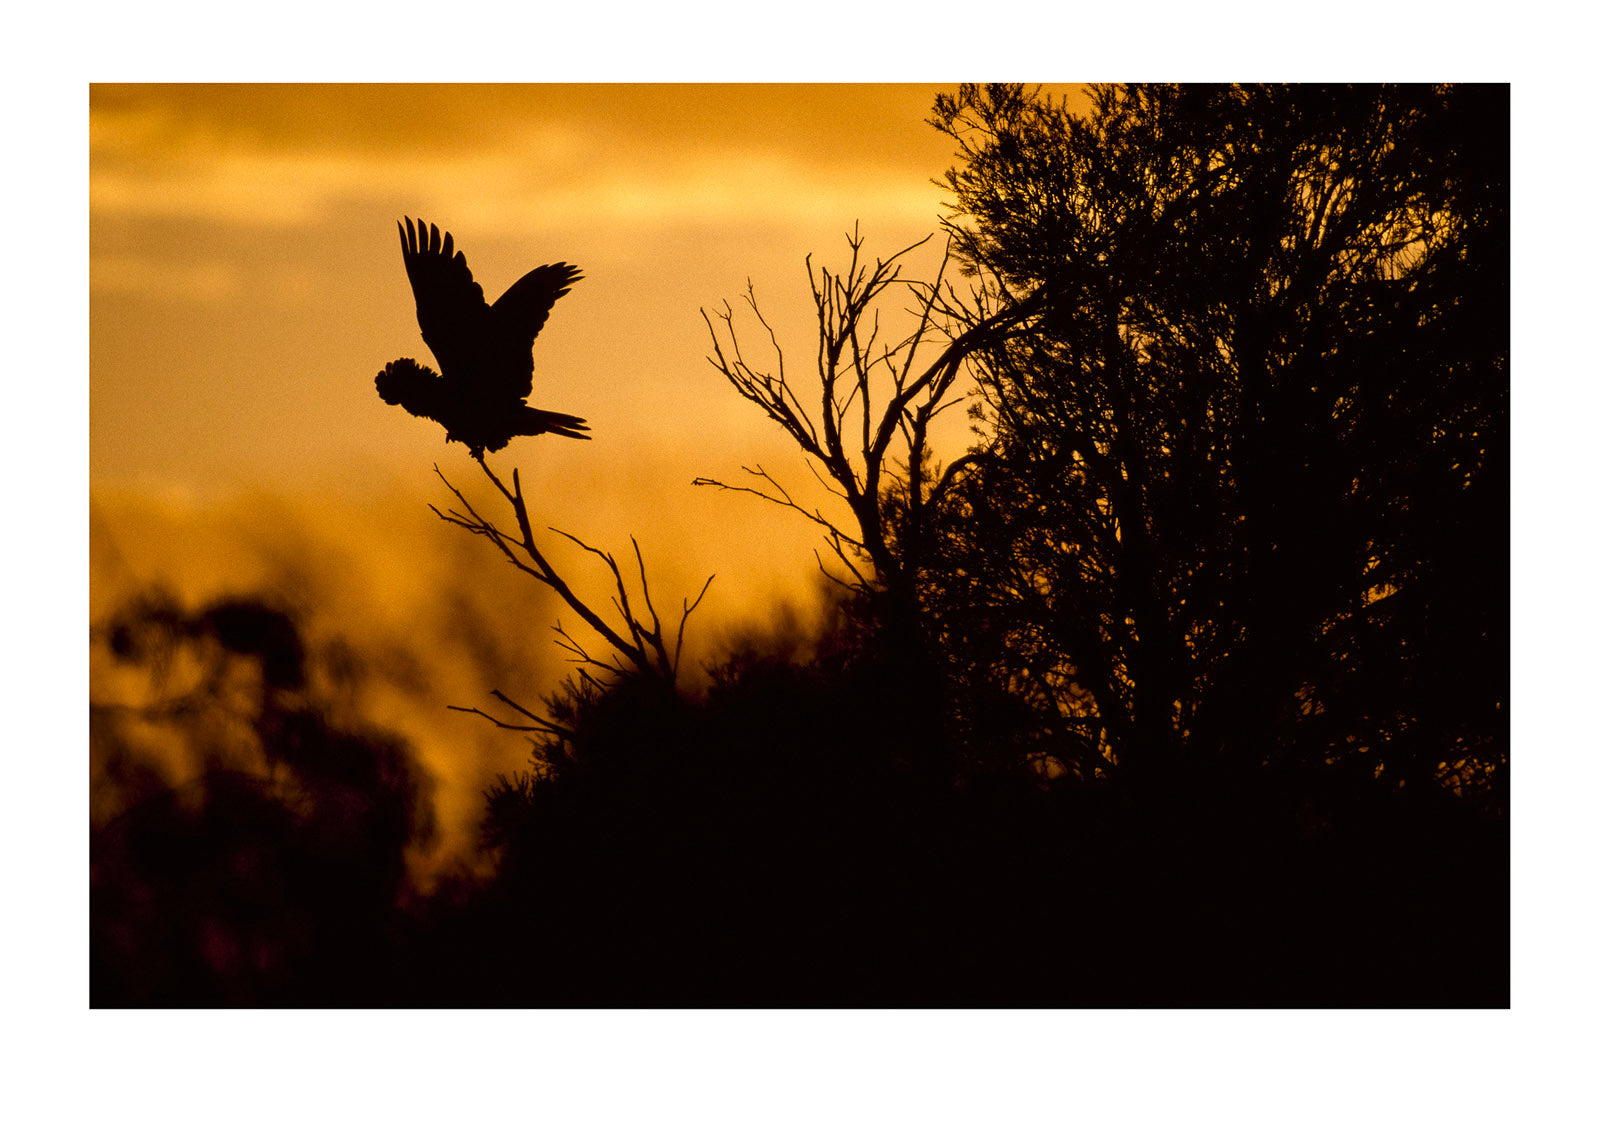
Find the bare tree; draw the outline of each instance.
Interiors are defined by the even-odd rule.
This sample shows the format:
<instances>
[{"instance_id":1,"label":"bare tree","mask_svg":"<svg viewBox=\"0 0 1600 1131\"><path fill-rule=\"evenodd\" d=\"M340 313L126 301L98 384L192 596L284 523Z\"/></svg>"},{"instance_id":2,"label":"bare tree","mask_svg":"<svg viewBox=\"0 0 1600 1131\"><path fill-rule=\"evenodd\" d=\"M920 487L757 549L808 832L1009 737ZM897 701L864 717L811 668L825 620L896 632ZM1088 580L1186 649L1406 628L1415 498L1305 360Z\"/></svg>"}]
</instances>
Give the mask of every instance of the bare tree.
<instances>
[{"instance_id":1,"label":"bare tree","mask_svg":"<svg viewBox=\"0 0 1600 1131\"><path fill-rule=\"evenodd\" d=\"M435 465L435 472L454 495L461 509L429 507L444 521L489 540L515 567L552 591L599 636L610 650L609 655L592 651L558 621L554 627L558 643L578 665L578 680L601 687L633 671L674 686L679 669L686 621L703 599L715 575L710 575L692 603L685 597L675 633L669 638L649 592L646 569L637 539L630 539L638 572L638 595L634 597L615 556L555 527L545 528L605 562L614 583L609 619L577 594L538 545L517 470L513 469L510 488L492 471L480 453L476 460L511 510L515 523L514 533L481 514ZM454 710L477 714L503 728L569 737L565 728L494 689L490 694L530 721L526 724L508 723L477 708L450 706Z\"/></svg>"},{"instance_id":2,"label":"bare tree","mask_svg":"<svg viewBox=\"0 0 1600 1131\"><path fill-rule=\"evenodd\" d=\"M823 529L825 541L849 576L831 572L818 552L819 567L837 583L862 594L886 592L893 603L914 601L918 567L931 517L953 476L983 453L969 452L939 472L929 447L929 426L938 415L964 400L955 389L965 361L974 350L1002 339L1035 316L1040 304L1031 298L990 316L977 316L946 278L952 259L948 244L931 282L902 278L903 261L930 236L868 266L863 256L859 226L847 237L850 264L840 273L806 263L818 325L815 387L791 375L775 331L760 310L751 284L744 299L769 342L775 359L764 368L753 363L740 339L730 303L714 313L701 310L712 337L711 363L743 398L756 405L797 443L817 481L847 507L854 522L847 526L804 504L761 465L741 469L756 483L737 485L713 478L696 478L694 484L748 493L800 513ZM901 337L882 338L884 309L902 297L911 328Z\"/></svg>"}]
</instances>

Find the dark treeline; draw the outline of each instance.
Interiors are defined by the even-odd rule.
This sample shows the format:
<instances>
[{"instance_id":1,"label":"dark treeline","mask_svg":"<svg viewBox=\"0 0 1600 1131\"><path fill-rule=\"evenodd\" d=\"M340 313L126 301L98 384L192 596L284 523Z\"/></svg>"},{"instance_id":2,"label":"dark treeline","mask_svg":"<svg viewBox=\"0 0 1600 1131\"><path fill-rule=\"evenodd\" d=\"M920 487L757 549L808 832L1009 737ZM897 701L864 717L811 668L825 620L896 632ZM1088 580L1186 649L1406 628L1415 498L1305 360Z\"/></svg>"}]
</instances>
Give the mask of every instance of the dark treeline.
<instances>
[{"instance_id":1,"label":"dark treeline","mask_svg":"<svg viewBox=\"0 0 1600 1131\"><path fill-rule=\"evenodd\" d=\"M113 653L146 666L192 651L191 734L232 685L202 675L244 662L260 673L230 709L256 770L218 761L189 798L147 775L126 720L100 720L97 781L122 792L94 827L92 998L96 1004L763 1005L1508 1005L1509 99L1505 87L1105 87L1082 118L1019 88L994 86L940 98L932 122L957 143L947 277L906 283L893 257L813 275L820 333L816 387L744 356L731 310L711 317L715 365L811 459L849 517L830 521L760 473L751 490L820 524L840 597L815 635L765 639L719 659L704 693L679 690L670 665L584 666L538 717L529 772L490 787L483 836L493 873L422 899L405 888L403 850L429 836L426 780L401 745L340 714L335 686L286 615L247 601L190 612L157 601L101 627ZM929 422L955 403L962 375L975 380L973 449L942 467L927 448ZM907 338L875 345L875 312L909 302L916 325Z\"/></svg>"},{"instance_id":2,"label":"dark treeline","mask_svg":"<svg viewBox=\"0 0 1600 1131\"><path fill-rule=\"evenodd\" d=\"M97 644L139 678L121 690L121 702L91 703L91 1004L145 1005L379 1004L393 1000L406 934L407 848L426 849L435 835L431 780L402 740L363 721L355 693L363 679L360 661L335 641L311 647L294 614L260 598L223 598L193 610L158 590L132 600L96 630Z\"/></svg>"}]
</instances>

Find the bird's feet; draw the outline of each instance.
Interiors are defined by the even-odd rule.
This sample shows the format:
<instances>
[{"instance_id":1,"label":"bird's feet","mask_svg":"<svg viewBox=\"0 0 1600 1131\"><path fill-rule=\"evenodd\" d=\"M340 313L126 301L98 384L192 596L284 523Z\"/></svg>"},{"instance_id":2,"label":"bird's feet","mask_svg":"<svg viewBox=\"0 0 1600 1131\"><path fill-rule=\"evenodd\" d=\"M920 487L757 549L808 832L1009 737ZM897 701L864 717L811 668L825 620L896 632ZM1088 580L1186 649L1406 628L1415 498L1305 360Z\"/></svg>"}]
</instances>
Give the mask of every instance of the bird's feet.
<instances>
[{"instance_id":1,"label":"bird's feet","mask_svg":"<svg viewBox=\"0 0 1600 1131\"><path fill-rule=\"evenodd\" d=\"M483 452L482 445L474 445L465 439L457 436L452 432L447 429L446 443L457 442L461 443L468 448L472 458L481 460Z\"/></svg>"}]
</instances>

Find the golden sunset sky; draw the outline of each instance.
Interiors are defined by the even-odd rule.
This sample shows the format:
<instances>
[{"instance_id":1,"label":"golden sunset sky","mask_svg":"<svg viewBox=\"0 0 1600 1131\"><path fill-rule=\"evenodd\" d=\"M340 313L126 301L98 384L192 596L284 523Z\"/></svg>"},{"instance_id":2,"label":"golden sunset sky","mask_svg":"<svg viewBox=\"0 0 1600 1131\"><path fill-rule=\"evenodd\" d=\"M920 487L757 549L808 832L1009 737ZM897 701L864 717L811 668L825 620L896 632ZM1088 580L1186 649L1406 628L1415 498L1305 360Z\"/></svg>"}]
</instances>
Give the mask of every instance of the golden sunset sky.
<instances>
[{"instance_id":1,"label":"golden sunset sky","mask_svg":"<svg viewBox=\"0 0 1600 1131\"><path fill-rule=\"evenodd\" d=\"M407 355L435 363L419 335L394 223L409 214L451 231L490 301L532 266L564 259L585 271L538 337L533 404L586 417L594 439L521 438L489 460L503 477L520 468L534 519L627 557L637 536L664 614L717 575L687 634L687 682L734 637L811 608L821 587L811 523L752 497L690 486L697 475L739 482L743 464L775 471L810 506L829 501L777 427L735 394L706 360L711 341L701 314L754 288L803 389L816 332L804 259L839 268L849 253L843 237L859 222L868 256L885 256L933 234L909 262L909 274L933 272L943 250L944 195L934 182L953 162L954 144L927 125L937 85L162 86L93 84L89 96L90 322L89 442L91 622L139 589L161 583L191 603L224 594L265 592L303 613L315 639L342 639L379 668L369 690L371 718L410 737L440 781L444 825L467 836L490 776L525 765L526 742L445 705L492 705L491 687L532 704L570 670L550 626L575 622L485 543L440 522L426 507L452 501L433 465L476 500L492 504L479 468L440 428L379 400L372 379L388 360ZM610 595L595 561L552 538L553 559L599 607ZM966 423L950 413L945 459L964 450ZM408 673L386 682L381 656Z\"/></svg>"},{"instance_id":2,"label":"golden sunset sky","mask_svg":"<svg viewBox=\"0 0 1600 1131\"><path fill-rule=\"evenodd\" d=\"M25 183L45 216L23 246L52 272L37 307L77 306L82 100L89 110L88 356L80 363L77 327L24 353L26 402L81 428L80 385L87 385L91 620L135 587L163 580L190 598L265 588L308 607L316 631L436 649L427 695L369 704L425 749L465 761L455 788L462 821L480 777L523 762L516 737L443 710L518 672L525 692L551 673L550 609L488 551L426 510L447 500L432 464L475 492L478 470L440 428L378 401L371 377L393 357L426 358L392 225L417 214L450 229L491 298L531 266L565 258L587 272L539 336L533 404L589 417L595 440L518 439L494 463L520 467L544 518L617 551L638 534L664 605L719 575L689 634L707 645L776 598L810 593L815 539L798 517L687 485L787 451L778 435L710 369L698 308L736 300L750 276L798 360L810 353L804 255L836 265L854 221L878 255L936 230L951 145L924 124L936 87L763 88L88 88L82 78L544 75L791 77L927 70L975 78L1097 72L1096 77L1450 77L1502 82L1513 74L1514 202L1523 234L1568 211L1585 170L1586 36L1550 33L1560 20L1441 20L1436 7L1362 1L1329 13L1274 5L1151 5L1093 13L1056 5L1007 8L1024 29L981 29L983 11L931 5L914 21L900 5L838 24L858 6L781 18L623 8L622 45L600 19L575 29L543 6L508 23L503 41L458 52L434 9L350 13L292 0L270 16L55 6L16 13L15 145L47 171ZM701 1016L668 1013L428 1020L325 1016L89 1016L82 988L87 943L81 752L51 710L33 724L54 806L15 827L12 859L46 855L71 865L26 876L26 908L65 912L16 935L17 1015L38 1038L22 1050L17 1106L124 1118L129 1110L173 1112L172 1126L305 1117L483 1122L541 1095L576 1126L627 1126L686 1111L709 1126L834 1125L1018 1126L1084 1114L1105 1124L1161 1126L1222 1110L1239 1126L1280 1126L1287 1111L1338 1125L1423 1116L1474 1127L1557 1120L1583 1102L1571 1084L1584 1078L1570 1008L1585 937L1577 888L1592 759L1571 755L1589 670L1555 629L1519 628L1517 742L1536 753L1519 768L1517 1009L1505 1015L1295 1014L1134 1013ZM1590 419L1576 336L1535 333L1529 321L1585 325L1588 227L1557 240L1519 239L1516 264L1517 530L1518 625L1569 625L1565 594L1587 591L1589 524L1571 522L1570 484L1585 481ZM78 563L76 493L23 502L23 520ZM23 631L80 641L76 584ZM13 473L72 479L46 438L23 442ZM439 621L479 628L502 654L451 641ZM1495 1066L1466 1089L1431 1086L1488 1055ZM23 693L67 687L49 663Z\"/></svg>"}]
</instances>

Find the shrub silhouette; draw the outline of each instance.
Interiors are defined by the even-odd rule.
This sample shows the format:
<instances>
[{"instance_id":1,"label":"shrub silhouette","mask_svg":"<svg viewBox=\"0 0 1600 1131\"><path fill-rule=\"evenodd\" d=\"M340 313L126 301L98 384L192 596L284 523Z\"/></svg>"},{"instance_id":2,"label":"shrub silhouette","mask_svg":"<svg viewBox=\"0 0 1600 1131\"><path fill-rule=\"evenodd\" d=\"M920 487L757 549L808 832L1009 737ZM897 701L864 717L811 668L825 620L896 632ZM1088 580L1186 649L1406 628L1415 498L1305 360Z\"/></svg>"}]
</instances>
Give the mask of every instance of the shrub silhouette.
<instances>
[{"instance_id":1,"label":"shrub silhouette","mask_svg":"<svg viewBox=\"0 0 1600 1131\"><path fill-rule=\"evenodd\" d=\"M429 778L398 739L361 724L334 722L326 688L309 671L315 659L291 614L257 598L223 599L191 613L169 597L155 593L129 603L102 630L113 656L150 672L149 693L141 702L95 705L93 784L103 803L91 830L91 1003L95 1005L345 1005L386 1003L404 982L402 900L407 888L405 849L427 846L433 834ZM157 749L139 736L158 734Z\"/></svg>"},{"instance_id":2,"label":"shrub silhouette","mask_svg":"<svg viewBox=\"0 0 1600 1131\"><path fill-rule=\"evenodd\" d=\"M473 896L438 966L466 972L449 995L475 1004L681 1006L871 1006L1491 1005L1504 1003L1504 911L1483 893L1506 881L1499 823L1449 797L1399 795L1356 778L1342 797L1323 779L1253 778L1188 810L1152 808L1145 794L1119 781L1042 788L1036 776L994 773L937 781L895 740L917 730L884 706L869 626L855 619L808 663L750 651L722 665L704 699L693 699L646 678L575 694L551 706L570 734L542 740L535 769L491 789L487 839L502 855L493 883Z\"/></svg>"}]
</instances>

